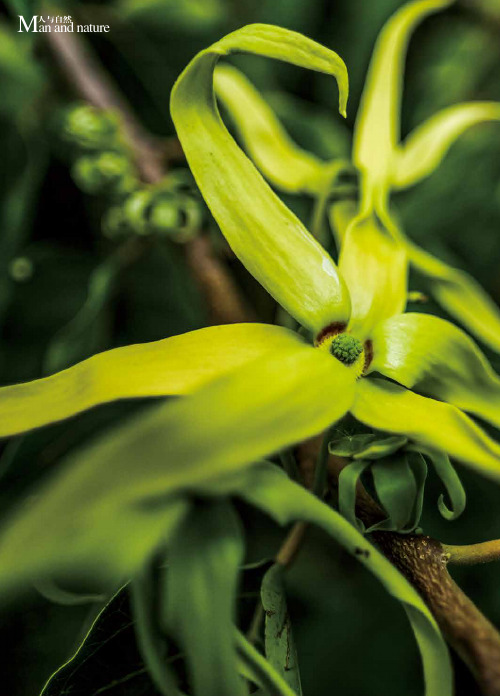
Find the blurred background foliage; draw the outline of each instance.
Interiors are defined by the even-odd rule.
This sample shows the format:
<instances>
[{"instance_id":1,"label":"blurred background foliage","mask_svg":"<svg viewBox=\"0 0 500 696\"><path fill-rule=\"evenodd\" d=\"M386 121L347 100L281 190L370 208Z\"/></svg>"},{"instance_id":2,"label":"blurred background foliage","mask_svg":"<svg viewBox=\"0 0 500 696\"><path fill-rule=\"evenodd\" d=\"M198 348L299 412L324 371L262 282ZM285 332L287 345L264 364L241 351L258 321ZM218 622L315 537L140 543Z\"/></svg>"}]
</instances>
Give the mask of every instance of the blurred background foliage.
<instances>
[{"instance_id":1,"label":"blurred background foliage","mask_svg":"<svg viewBox=\"0 0 500 696\"><path fill-rule=\"evenodd\" d=\"M56 124L56 114L76 96L59 74L42 35L19 33L17 15L41 12L37 0L13 0L2 11L0 22L0 241L0 377L2 384L31 379L108 347L158 339L203 326L209 321L204 299L195 288L178 245L162 239L110 281L105 265L114 247L102 234L100 199L83 194L74 182ZM85 36L147 129L161 138L174 136L167 100L175 78L195 53L235 28L251 22L274 23L304 33L336 50L347 63L351 84L347 123L341 123L336 111L336 91L332 80L270 61L246 58L236 61L272 103L296 141L325 159L348 154L354 117L374 39L386 18L403 3L396 0L116 0L91 3L66 3L57 11L83 23L110 24L110 33ZM356 562L327 542L320 533L313 533L287 578L305 695L418 695L422 689L418 656L403 612ZM438 171L413 190L394 198L408 235L438 256L472 272L496 301L500 301L500 132L496 124L474 128L455 145ZM403 112L403 135L436 110L461 100L500 99L500 3L496 0L464 0L452 10L427 20L412 41L407 66ZM33 591L30 601L2 613L3 694L29 696L38 693L47 677L70 654L95 610L86 606L58 606ZM142 406L136 403L110 405L7 443L0 458L0 516L65 453ZM108 618L113 639L87 657L76 686L63 693L90 696L101 694L139 696L156 693L141 671L127 607L119 604ZM499 537L498 493L491 484L462 471L468 495L468 509L458 521L449 524L437 514L438 483L430 476L423 519L425 531L448 543L468 543ZM453 571L460 584L492 621L500 625L499 568L493 564ZM242 510L246 522L250 562L270 558L279 541L278 531L253 512ZM264 320L272 321L274 308L232 258L224 258L248 300ZM458 664L458 694L473 696L475 689L465 668ZM242 582L242 612L255 593L250 571ZM310 217L310 199L286 200L306 220ZM79 333L67 329L85 304L88 317ZM411 277L412 289L426 291L421 278ZM213 231L215 248L224 256L227 250ZM441 313L430 302L413 309ZM498 371L500 359L490 356Z\"/></svg>"}]
</instances>

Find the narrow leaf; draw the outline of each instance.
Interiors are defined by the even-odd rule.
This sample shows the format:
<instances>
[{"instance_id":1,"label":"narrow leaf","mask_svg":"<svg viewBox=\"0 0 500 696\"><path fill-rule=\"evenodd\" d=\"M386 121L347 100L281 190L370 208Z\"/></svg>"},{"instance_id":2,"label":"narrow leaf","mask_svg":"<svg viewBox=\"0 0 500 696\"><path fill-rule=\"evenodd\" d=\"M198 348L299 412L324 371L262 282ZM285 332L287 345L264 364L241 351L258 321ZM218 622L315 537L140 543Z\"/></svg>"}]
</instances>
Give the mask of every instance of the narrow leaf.
<instances>
[{"instance_id":1,"label":"narrow leaf","mask_svg":"<svg viewBox=\"0 0 500 696\"><path fill-rule=\"evenodd\" d=\"M275 467L262 464L248 471L248 475L235 486L239 495L274 518L277 522L284 525L297 520L304 520L319 526L371 571L381 582L389 593L404 605L416 637L422 657L427 696L452 696L452 676L447 648L433 617L418 593L387 559L360 534L347 520L308 491L290 480Z\"/></svg>"},{"instance_id":2,"label":"narrow leaf","mask_svg":"<svg viewBox=\"0 0 500 696\"><path fill-rule=\"evenodd\" d=\"M263 687L266 693L270 696L298 696L270 664L238 630L236 633L236 643L241 662L240 670L243 676L250 679L256 684Z\"/></svg>"},{"instance_id":3,"label":"narrow leaf","mask_svg":"<svg viewBox=\"0 0 500 696\"><path fill-rule=\"evenodd\" d=\"M221 500L196 505L169 545L169 571L167 585L167 624L177 637L185 652L194 696L243 696L247 692L238 674L236 649L234 643L234 625L238 571L244 556L244 545L239 522L230 504Z\"/></svg>"},{"instance_id":4,"label":"narrow leaf","mask_svg":"<svg viewBox=\"0 0 500 696\"><path fill-rule=\"evenodd\" d=\"M152 680L162 696L179 696L180 692L175 674L168 664L167 659L166 641L162 631L159 619L161 600L159 589L161 585L159 578L160 571L153 560L149 560L134 579L131 584L131 593L133 614L138 645L147 668Z\"/></svg>"},{"instance_id":5,"label":"narrow leaf","mask_svg":"<svg viewBox=\"0 0 500 696\"><path fill-rule=\"evenodd\" d=\"M265 574L262 582L261 591L262 604L265 612L265 650L266 658L274 669L280 674L283 679L298 696L302 694L296 647L294 641L290 615L288 611L283 576L284 570L282 565L274 564Z\"/></svg>"}]
</instances>

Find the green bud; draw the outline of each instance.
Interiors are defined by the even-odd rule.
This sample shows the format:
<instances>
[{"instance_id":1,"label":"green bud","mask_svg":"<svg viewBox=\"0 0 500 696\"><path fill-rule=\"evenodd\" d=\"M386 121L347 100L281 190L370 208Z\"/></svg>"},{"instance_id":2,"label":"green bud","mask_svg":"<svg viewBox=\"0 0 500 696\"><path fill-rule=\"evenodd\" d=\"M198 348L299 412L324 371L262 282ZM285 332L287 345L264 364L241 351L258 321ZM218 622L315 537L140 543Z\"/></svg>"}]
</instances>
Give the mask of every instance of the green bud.
<instances>
[{"instance_id":1,"label":"green bud","mask_svg":"<svg viewBox=\"0 0 500 696\"><path fill-rule=\"evenodd\" d=\"M87 104L82 104L70 108L66 113L63 120L62 131L62 137L66 140L75 144L84 149L96 150L94 149L110 148L117 144L118 128L118 121L115 116Z\"/></svg>"},{"instance_id":2,"label":"green bud","mask_svg":"<svg viewBox=\"0 0 500 696\"><path fill-rule=\"evenodd\" d=\"M356 338L346 333L342 333L335 336L330 346L330 351L333 356L346 365L351 365L355 363L363 351L363 344Z\"/></svg>"},{"instance_id":3,"label":"green bud","mask_svg":"<svg viewBox=\"0 0 500 696\"><path fill-rule=\"evenodd\" d=\"M91 194L102 193L125 194L135 182L129 160L124 154L112 151L106 151L99 154L81 156L75 162L72 168L72 176L79 187L86 192Z\"/></svg>"}]
</instances>

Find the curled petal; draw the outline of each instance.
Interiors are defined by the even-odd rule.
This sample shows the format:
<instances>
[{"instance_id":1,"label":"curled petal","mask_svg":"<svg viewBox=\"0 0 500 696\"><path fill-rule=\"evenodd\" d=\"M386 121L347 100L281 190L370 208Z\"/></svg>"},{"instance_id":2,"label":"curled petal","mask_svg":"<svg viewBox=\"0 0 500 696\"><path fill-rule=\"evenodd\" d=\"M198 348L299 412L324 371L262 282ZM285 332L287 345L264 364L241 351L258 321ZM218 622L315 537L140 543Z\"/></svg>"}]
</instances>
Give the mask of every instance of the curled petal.
<instances>
[{"instance_id":1,"label":"curled petal","mask_svg":"<svg viewBox=\"0 0 500 696\"><path fill-rule=\"evenodd\" d=\"M487 294L475 279L467 273L448 265L412 243L406 239L406 248L411 265L428 280L431 292L436 301L478 338L495 351L500 352L500 309Z\"/></svg>"},{"instance_id":2,"label":"curled petal","mask_svg":"<svg viewBox=\"0 0 500 696\"><path fill-rule=\"evenodd\" d=\"M45 378L0 389L0 436L3 437L23 432L67 418L95 406L120 399L185 394L189 394L216 377L270 352L301 345L303 341L295 334L283 328L264 324L237 324L207 328L151 343L126 346L98 354L68 369Z\"/></svg>"},{"instance_id":3,"label":"curled petal","mask_svg":"<svg viewBox=\"0 0 500 696\"><path fill-rule=\"evenodd\" d=\"M218 65L214 74L214 85L217 98L227 110L247 151L262 173L272 184L289 193L317 193L328 174L328 165L310 153L303 150L294 143L273 111L258 91L242 73L232 66Z\"/></svg>"},{"instance_id":4,"label":"curled petal","mask_svg":"<svg viewBox=\"0 0 500 696\"><path fill-rule=\"evenodd\" d=\"M479 426L455 406L418 395L396 384L379 379L366 378L359 383L356 393L356 398L352 408L352 413L356 418L370 427L398 434L403 434L425 449L442 450L479 473L496 481L500 481L500 445L489 437Z\"/></svg>"},{"instance_id":5,"label":"curled petal","mask_svg":"<svg viewBox=\"0 0 500 696\"><path fill-rule=\"evenodd\" d=\"M500 427L500 379L493 370L486 358L471 338L451 323L429 314L406 313L388 319L377 326L372 334L373 348L373 359L370 369L381 373L407 387L448 402L485 419Z\"/></svg>"},{"instance_id":6,"label":"curled petal","mask_svg":"<svg viewBox=\"0 0 500 696\"><path fill-rule=\"evenodd\" d=\"M439 165L452 145L463 133L476 124L492 121L500 121L500 103L490 102L472 102L452 106L439 112L413 131L399 149L395 159L393 175L393 186L401 189L412 185L430 175Z\"/></svg>"},{"instance_id":7,"label":"curled petal","mask_svg":"<svg viewBox=\"0 0 500 696\"><path fill-rule=\"evenodd\" d=\"M337 54L295 32L266 25L250 25L230 34L194 58L181 75L174 86L171 97L171 114L187 159L201 192L232 249L246 267L282 306L304 326L316 333L332 322L347 322L350 306L348 293L333 261L297 218L274 193L228 132L220 117L214 97L213 78L216 64L221 56L242 52L270 57L335 76L338 81L340 94L340 110L344 113L348 87L346 67Z\"/></svg>"}]
</instances>

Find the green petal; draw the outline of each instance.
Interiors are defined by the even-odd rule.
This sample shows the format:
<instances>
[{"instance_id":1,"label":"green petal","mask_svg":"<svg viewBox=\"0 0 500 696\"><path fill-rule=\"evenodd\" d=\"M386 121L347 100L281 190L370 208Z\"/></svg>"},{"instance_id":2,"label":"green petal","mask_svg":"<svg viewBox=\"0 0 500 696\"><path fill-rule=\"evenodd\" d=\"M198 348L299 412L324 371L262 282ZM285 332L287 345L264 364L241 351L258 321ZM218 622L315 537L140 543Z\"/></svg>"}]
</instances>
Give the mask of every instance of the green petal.
<instances>
[{"instance_id":1,"label":"green petal","mask_svg":"<svg viewBox=\"0 0 500 696\"><path fill-rule=\"evenodd\" d=\"M196 505L175 535L168 548L169 571L166 586L166 615L168 627L174 634L185 654L194 696L245 696L248 692L239 676L234 634L238 573L244 557L244 543L239 521L228 501L211 501Z\"/></svg>"},{"instance_id":2,"label":"green petal","mask_svg":"<svg viewBox=\"0 0 500 696\"><path fill-rule=\"evenodd\" d=\"M0 591L14 590L28 579L63 572L98 581L119 582L136 570L162 540L166 540L186 513L186 503L178 497L187 491L216 482L227 473L240 471L261 457L320 433L349 409L354 397L355 373L328 354L308 346L293 344L273 355L262 357L206 386L194 395L158 406L118 428L68 459L30 501L30 505L22 508L4 525L0 539Z\"/></svg>"},{"instance_id":3,"label":"green petal","mask_svg":"<svg viewBox=\"0 0 500 696\"><path fill-rule=\"evenodd\" d=\"M150 397L191 393L211 380L264 354L303 343L301 339L290 331L275 326L260 324L237 324L207 328L151 343L132 345L101 353L68 369L49 377L0 389L0 437L16 434L67 418L97 405L125 398Z\"/></svg>"},{"instance_id":4,"label":"green petal","mask_svg":"<svg viewBox=\"0 0 500 696\"><path fill-rule=\"evenodd\" d=\"M466 504L466 492L454 467L445 453L430 449L426 449L422 452L431 460L437 474L444 485L452 506L450 510L444 502L444 496L441 494L438 500L438 507L441 514L444 518L451 521L456 519L461 515L465 508Z\"/></svg>"},{"instance_id":5,"label":"green petal","mask_svg":"<svg viewBox=\"0 0 500 696\"><path fill-rule=\"evenodd\" d=\"M408 266L406 253L404 247L394 240L390 233L373 213L356 217L346 230L340 252L339 269L348 287L351 298L352 307L349 329L356 336L361 339L369 338L375 325L384 319L403 311L406 303Z\"/></svg>"},{"instance_id":6,"label":"green petal","mask_svg":"<svg viewBox=\"0 0 500 696\"><path fill-rule=\"evenodd\" d=\"M356 514L356 496L358 483L363 472L373 463L368 460L359 459L351 462L341 470L338 480L338 501L340 514L362 533L365 529L363 522L357 519Z\"/></svg>"},{"instance_id":7,"label":"green petal","mask_svg":"<svg viewBox=\"0 0 500 696\"><path fill-rule=\"evenodd\" d=\"M228 112L247 151L262 173L274 186L291 193L317 193L328 174L328 165L310 153L303 150L294 143L271 108L252 84L240 71L231 66L218 65L214 75L214 85L217 98Z\"/></svg>"},{"instance_id":8,"label":"green petal","mask_svg":"<svg viewBox=\"0 0 500 696\"><path fill-rule=\"evenodd\" d=\"M444 8L451 4L453 0L418 0L404 5L387 21L377 40L366 80L355 128L353 150L353 161L365 175L370 196L372 187L388 187L394 166L394 159L400 135L400 108L404 63L408 44L412 33L418 24L428 15Z\"/></svg>"},{"instance_id":9,"label":"green petal","mask_svg":"<svg viewBox=\"0 0 500 696\"><path fill-rule=\"evenodd\" d=\"M393 383L378 379L365 378L360 382L356 391L356 398L352 408L352 413L356 418L370 427L407 436L420 446L443 451L485 476L500 482L500 445L487 436L485 432L468 417L454 406L418 395Z\"/></svg>"},{"instance_id":10,"label":"green petal","mask_svg":"<svg viewBox=\"0 0 500 696\"><path fill-rule=\"evenodd\" d=\"M426 314L407 313L393 317L378 325L372 335L373 347L373 360L369 369L377 371L409 388L415 388L420 392L452 404L481 417L500 427L500 379L472 339L451 323L437 317Z\"/></svg>"},{"instance_id":11,"label":"green petal","mask_svg":"<svg viewBox=\"0 0 500 696\"><path fill-rule=\"evenodd\" d=\"M358 214L358 207L355 201L351 200L341 200L332 204L329 209L328 214L331 229L333 233L336 244L338 250L340 250L348 228Z\"/></svg>"},{"instance_id":12,"label":"green petal","mask_svg":"<svg viewBox=\"0 0 500 696\"><path fill-rule=\"evenodd\" d=\"M368 531L374 531L378 529L397 531L413 531L413 527L409 524L412 518L418 492L416 480L409 462L409 454L404 452L374 462L371 469L377 496L389 518L372 526Z\"/></svg>"},{"instance_id":13,"label":"green petal","mask_svg":"<svg viewBox=\"0 0 500 696\"><path fill-rule=\"evenodd\" d=\"M441 111L413 131L399 149L394 163L393 184L396 188L405 188L414 184L428 176L436 169L443 159L451 146L463 133L474 125L488 121L500 121L500 103L490 102L472 102L452 106Z\"/></svg>"},{"instance_id":14,"label":"green petal","mask_svg":"<svg viewBox=\"0 0 500 696\"><path fill-rule=\"evenodd\" d=\"M222 122L214 99L213 76L216 63L221 56L242 52L265 56L329 74L337 77L340 93L340 110L344 111L347 94L347 74L345 66L336 53L294 32L266 25L250 25L230 34L194 58L181 75L174 86L171 98L171 114L187 159L201 192L232 249L246 267L280 304L305 327L316 333L333 322L346 322L349 315L348 293L331 258L308 232L296 216L287 208L266 183L255 167L237 145Z\"/></svg>"},{"instance_id":15,"label":"green petal","mask_svg":"<svg viewBox=\"0 0 500 696\"><path fill-rule=\"evenodd\" d=\"M454 268L434 257L427 252L406 240L406 248L411 265L429 281L431 292L436 301L478 338L495 351L500 352L500 311L498 307L474 278L464 271Z\"/></svg>"},{"instance_id":16,"label":"green petal","mask_svg":"<svg viewBox=\"0 0 500 696\"><path fill-rule=\"evenodd\" d=\"M293 482L275 467L263 464L248 471L248 476L240 483L239 494L249 502L264 511L283 525L296 520L304 520L319 526L356 558L381 581L385 588L394 598L403 603L413 628L422 656L426 689L425 696L452 696L452 676L448 651L435 620L418 593L385 557L342 516L301 486Z\"/></svg>"}]
</instances>

